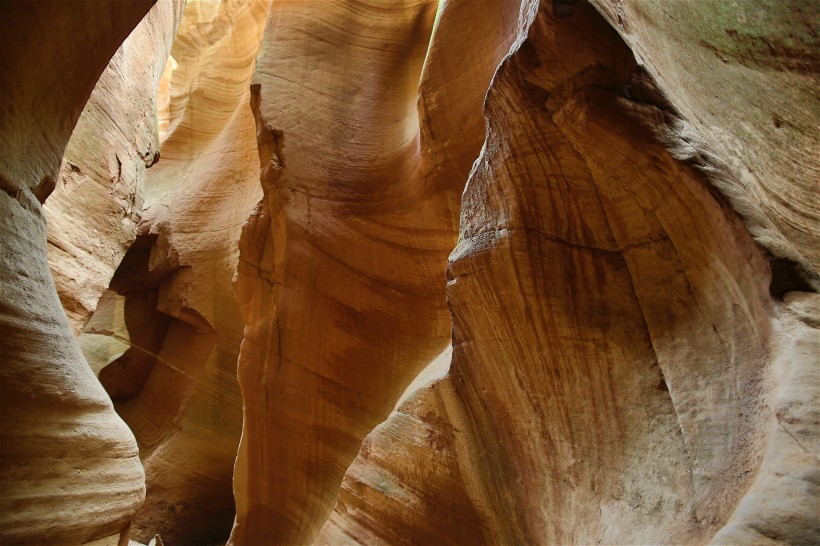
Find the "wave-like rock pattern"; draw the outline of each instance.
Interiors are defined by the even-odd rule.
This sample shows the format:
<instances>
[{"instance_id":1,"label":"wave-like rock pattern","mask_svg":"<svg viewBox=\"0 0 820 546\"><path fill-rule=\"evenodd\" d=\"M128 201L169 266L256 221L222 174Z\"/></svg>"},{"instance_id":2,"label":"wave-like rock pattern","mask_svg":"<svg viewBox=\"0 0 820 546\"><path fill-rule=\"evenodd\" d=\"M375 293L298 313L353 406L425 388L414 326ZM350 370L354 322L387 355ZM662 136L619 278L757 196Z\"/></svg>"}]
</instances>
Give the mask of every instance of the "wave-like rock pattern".
<instances>
[{"instance_id":1,"label":"wave-like rock pattern","mask_svg":"<svg viewBox=\"0 0 820 546\"><path fill-rule=\"evenodd\" d=\"M817 295L790 291L784 303L772 296L769 260L725 198L713 190L704 171L674 157L683 143L657 142L669 105L619 36L589 4L524 2L521 13L528 23L516 52L499 68L487 97L488 134L483 153L473 169L462 203L460 242L450 257L448 299L454 320L452 366L446 377L422 387L366 439L356 460L347 471L335 510L315 543L320 544L573 544L690 543L810 543L819 535L816 524L817 412L806 402L817 394L818 382L806 378L816 366L818 332L808 329Z\"/></svg>"},{"instance_id":2,"label":"wave-like rock pattern","mask_svg":"<svg viewBox=\"0 0 820 546\"><path fill-rule=\"evenodd\" d=\"M232 475L241 428L242 404L236 377L236 365L243 325L232 286L239 256L237 244L243 225L261 196L254 120L250 107L250 83L269 4L258 0L205 0L188 3L159 87L158 130L162 139L160 161L146 173L144 206L135 241L117 269L105 299L81 337L96 339L95 344L116 343L122 355L112 361L101 362L99 375L117 409L136 436L146 474L147 498L132 522L131 537L146 543L158 532L168 544L216 543L227 539L234 517Z\"/></svg>"},{"instance_id":3,"label":"wave-like rock pattern","mask_svg":"<svg viewBox=\"0 0 820 546\"><path fill-rule=\"evenodd\" d=\"M74 126L96 82L120 44L151 7L150 1L135 0L131 2L57 1L0 4L0 33L2 37L0 83L3 95L0 126L0 333L0 534L3 544L73 544L116 533L123 529L144 498L144 477L133 435L115 414L112 404L85 361L58 298L46 257L46 222L42 204L55 187L61 160Z\"/></svg>"},{"instance_id":4,"label":"wave-like rock pattern","mask_svg":"<svg viewBox=\"0 0 820 546\"><path fill-rule=\"evenodd\" d=\"M817 6L810 2L630 0L202 0L187 2L170 58L159 76L183 2L161 0L115 56L114 52L153 2L0 2L0 90L0 542L111 545L160 535L171 544L549 544L811 544L818 543L820 422L817 172ZM49 228L51 279L46 258L45 208L53 220Z\"/></svg>"},{"instance_id":5,"label":"wave-like rock pattern","mask_svg":"<svg viewBox=\"0 0 820 546\"><path fill-rule=\"evenodd\" d=\"M246 417L235 473L237 517L231 544L291 544L311 542L331 510L343 473L354 457L363 437L388 414L405 386L447 344L451 326L444 295L446 257L455 242L459 198L467 172L480 147L483 131L481 101L498 59L506 52L516 17L505 27L508 12L489 2L484 10L473 10L464 2L443 3L434 32L436 2L412 0L400 2L274 2L257 65L254 93L264 196L242 235L237 291L246 325L238 367Z\"/></svg>"}]
</instances>

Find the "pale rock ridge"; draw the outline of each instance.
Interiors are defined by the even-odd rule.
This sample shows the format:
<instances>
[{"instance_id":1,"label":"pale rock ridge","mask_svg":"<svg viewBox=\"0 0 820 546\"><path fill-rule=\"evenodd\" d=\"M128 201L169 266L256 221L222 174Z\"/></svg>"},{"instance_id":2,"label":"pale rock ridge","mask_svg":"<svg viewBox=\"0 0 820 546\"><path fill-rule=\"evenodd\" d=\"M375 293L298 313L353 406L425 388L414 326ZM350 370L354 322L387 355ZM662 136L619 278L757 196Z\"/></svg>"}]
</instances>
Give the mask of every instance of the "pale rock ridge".
<instances>
[{"instance_id":1,"label":"pale rock ridge","mask_svg":"<svg viewBox=\"0 0 820 546\"><path fill-rule=\"evenodd\" d=\"M817 92L817 77L820 72L820 4L807 0L783 2L706 0L695 2L678 2L662 0L590 0L635 52L636 58L657 83L684 122L677 119L665 129L677 142L677 152L687 156L716 157L723 168L710 173L711 181L726 195L758 242L779 260L774 263L775 275L786 275L789 262L795 264L805 278L817 287L820 268L820 194L816 189L820 173Z\"/></svg>"},{"instance_id":2,"label":"pale rock ridge","mask_svg":"<svg viewBox=\"0 0 820 546\"><path fill-rule=\"evenodd\" d=\"M782 303L771 281L769 262L734 211L710 190L710 182L701 170L680 161L654 139L665 131L667 103L636 63L626 45L589 5L576 2L527 2L522 7L523 28L516 53L499 68L487 97L488 139L470 177L462 204L460 241L450 258L448 299L454 320L452 367L447 376L420 389L366 439L344 479L336 508L315 543L320 544L440 544L809 543L817 541L818 412L817 347L818 312L815 294L788 292ZM781 256L805 247L799 237L780 237Z\"/></svg>"},{"instance_id":3,"label":"pale rock ridge","mask_svg":"<svg viewBox=\"0 0 820 546\"><path fill-rule=\"evenodd\" d=\"M236 365L243 325L231 283L238 261L237 243L244 222L261 196L256 139L249 97L249 86L269 4L258 0L202 0L188 3L160 85L159 125L163 128L161 161L146 173L142 219L137 228L137 238L122 261L103 300L81 339L93 338L95 345L112 347L97 366L100 380L114 399L116 409L135 433L146 473L147 499L132 522L131 537L146 543L157 532L170 544L199 544L225 541L233 521L232 472L241 430L241 400L236 378Z\"/></svg>"},{"instance_id":4,"label":"pale rock ridge","mask_svg":"<svg viewBox=\"0 0 820 546\"><path fill-rule=\"evenodd\" d=\"M820 409L817 402L820 397L820 375L817 370L820 351L820 301L816 293L790 292L785 295L778 325L783 334L779 342L779 353L774 365L771 414L766 425L771 428L770 435L764 458L754 482L726 524L713 538L712 544L815 544L820 536L820 495L817 488L820 471Z\"/></svg>"},{"instance_id":5,"label":"pale rock ridge","mask_svg":"<svg viewBox=\"0 0 820 546\"><path fill-rule=\"evenodd\" d=\"M133 435L116 415L111 402L87 365L60 304L46 258L46 225L42 204L55 186L63 151L94 84L121 43L150 8L152 2L139 0L130 2L46 1L22 4L10 2L0 3L0 31L5 45L0 49L2 102L0 120L0 304L0 524L0 539L5 544L77 544L122 530L144 498L144 477Z\"/></svg>"},{"instance_id":6,"label":"pale rock ridge","mask_svg":"<svg viewBox=\"0 0 820 546\"><path fill-rule=\"evenodd\" d=\"M185 3L180 0L165 0L156 4L116 52L95 86L67 145L56 187L45 206L48 217L49 263L61 301L74 331L78 333L86 323L136 234L136 227L142 214L144 171L159 159L159 139L156 117L156 91Z\"/></svg>"}]
</instances>

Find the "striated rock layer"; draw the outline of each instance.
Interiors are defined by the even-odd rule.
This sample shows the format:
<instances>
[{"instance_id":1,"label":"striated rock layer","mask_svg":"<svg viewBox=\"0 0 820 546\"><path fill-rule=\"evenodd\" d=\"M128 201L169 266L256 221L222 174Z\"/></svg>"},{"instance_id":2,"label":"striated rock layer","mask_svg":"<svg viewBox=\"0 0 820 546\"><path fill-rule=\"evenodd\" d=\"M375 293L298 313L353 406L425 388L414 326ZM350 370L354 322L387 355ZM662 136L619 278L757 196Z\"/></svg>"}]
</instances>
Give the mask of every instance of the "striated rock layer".
<instances>
[{"instance_id":1,"label":"striated rock layer","mask_svg":"<svg viewBox=\"0 0 820 546\"><path fill-rule=\"evenodd\" d=\"M408 0L400 2L273 2L257 66L253 99L265 195L242 233L237 292L246 326L239 362L239 378L244 400L244 425L234 479L237 513L231 544L298 544L311 542L332 508L339 484L363 437L386 416L411 379L446 346L452 328L444 297L444 265L456 238L456 215L463 182L482 139L481 103L490 77L511 36L505 10L488 2L485 10L473 10L464 2L442 3L435 31L436 2Z\"/></svg>"},{"instance_id":2,"label":"striated rock layer","mask_svg":"<svg viewBox=\"0 0 820 546\"><path fill-rule=\"evenodd\" d=\"M644 68L651 74L679 114L667 119L662 130L674 156L711 167L710 179L741 215L754 238L779 259L772 265L775 277L786 277L791 263L816 282L820 264L820 194L816 191L820 170L816 152L820 144L818 129L817 76L820 70L820 3L804 0L776 3L754 0L727 3L720 0L681 2L665 0L590 0L631 47Z\"/></svg>"},{"instance_id":3,"label":"striated rock layer","mask_svg":"<svg viewBox=\"0 0 820 546\"><path fill-rule=\"evenodd\" d=\"M189 0L102 2L43 0L0 4L0 90L0 541L4 544L125 544L127 538L176 544L671 544L814 544L819 542L820 342L817 94L819 5L810 2L633 0Z\"/></svg>"},{"instance_id":4,"label":"striated rock layer","mask_svg":"<svg viewBox=\"0 0 820 546\"><path fill-rule=\"evenodd\" d=\"M55 191L51 194L45 207L48 218L49 263L61 301L74 331L78 333L89 319L126 251L134 240L143 205L145 170L159 160L159 135L156 119L156 91L185 3L179 0L166 0L155 5L116 52L94 88L67 145Z\"/></svg>"},{"instance_id":5,"label":"striated rock layer","mask_svg":"<svg viewBox=\"0 0 820 546\"><path fill-rule=\"evenodd\" d=\"M112 404L85 361L60 304L46 258L46 225L42 204L55 186L64 149L95 83L120 44L150 8L151 1L128 2L45 1L28 4L10 2L0 3L0 33L5 44L0 49L2 102L0 120L0 300L0 518L0 542L7 544L79 544L123 529L144 498L144 477L133 436L115 413Z\"/></svg>"},{"instance_id":6,"label":"striated rock layer","mask_svg":"<svg viewBox=\"0 0 820 546\"><path fill-rule=\"evenodd\" d=\"M94 352L100 379L114 400L117 410L136 435L146 474L147 498L132 522L131 537L146 543L158 532L168 544L196 544L225 542L233 522L232 472L241 430L241 402L236 377L236 365L243 325L230 281L237 269L240 228L261 196L253 115L250 110L249 85L269 3L256 0L213 0L188 3L159 87L158 131L162 139L160 162L148 171L145 182L144 205L134 241L118 268L103 299L81 337L84 347Z\"/></svg>"},{"instance_id":7,"label":"striated rock layer","mask_svg":"<svg viewBox=\"0 0 820 546\"><path fill-rule=\"evenodd\" d=\"M315 543L455 544L814 543L820 535L817 525L818 417L818 302L816 293L788 292L781 302L767 257L726 199L711 188L715 152L700 147L695 128L676 136L667 130L670 117L685 123L648 76L624 41L589 4L568 2L522 2L523 27L514 53L500 66L486 99L488 131L484 149L472 172L462 202L460 242L450 257L447 294L454 321L452 365L448 374L421 387L367 438L346 474L336 507ZM783 234L778 245L766 246L793 261L803 241ZM686 148L699 161L679 162ZM634 2L635 11L656 4Z\"/></svg>"}]
</instances>

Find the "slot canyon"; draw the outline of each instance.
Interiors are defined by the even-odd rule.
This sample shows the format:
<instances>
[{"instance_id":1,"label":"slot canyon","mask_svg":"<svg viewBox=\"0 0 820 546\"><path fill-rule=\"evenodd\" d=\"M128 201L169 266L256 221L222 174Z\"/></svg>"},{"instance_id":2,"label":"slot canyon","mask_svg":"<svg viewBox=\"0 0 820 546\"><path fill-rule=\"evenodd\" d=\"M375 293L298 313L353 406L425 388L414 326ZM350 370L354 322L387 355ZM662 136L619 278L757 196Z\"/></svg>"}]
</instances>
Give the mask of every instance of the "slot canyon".
<instances>
[{"instance_id":1,"label":"slot canyon","mask_svg":"<svg viewBox=\"0 0 820 546\"><path fill-rule=\"evenodd\" d=\"M0 544L77 546L516 545L820 545L820 2L812 0L0 0Z\"/></svg>"}]
</instances>

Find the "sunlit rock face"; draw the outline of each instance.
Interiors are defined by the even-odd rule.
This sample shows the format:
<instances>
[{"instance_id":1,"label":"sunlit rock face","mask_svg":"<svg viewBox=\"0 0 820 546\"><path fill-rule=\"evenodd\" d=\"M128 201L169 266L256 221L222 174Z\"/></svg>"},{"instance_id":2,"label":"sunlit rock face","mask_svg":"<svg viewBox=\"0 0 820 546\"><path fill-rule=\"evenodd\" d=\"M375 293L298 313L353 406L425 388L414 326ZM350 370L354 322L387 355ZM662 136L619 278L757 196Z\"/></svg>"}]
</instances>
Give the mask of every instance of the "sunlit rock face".
<instances>
[{"instance_id":1,"label":"sunlit rock face","mask_svg":"<svg viewBox=\"0 0 820 546\"><path fill-rule=\"evenodd\" d=\"M158 532L168 545L385 544L808 544L818 543L820 423L818 256L817 6L809 2L633 0L208 0L94 3L41 0L22 10L11 2L1 6L0 200L0 542L14 544L148 543Z\"/></svg>"},{"instance_id":2,"label":"sunlit rock face","mask_svg":"<svg viewBox=\"0 0 820 546\"><path fill-rule=\"evenodd\" d=\"M242 420L236 365L243 328L231 281L237 269L239 238L242 226L261 196L255 128L250 106L250 80L268 9L268 2L229 0L188 2L158 89L159 113L153 117L161 144L161 160L146 173L136 237L115 272L105 295L79 338L117 409L136 436L146 474L147 498L132 522L131 537L147 543L157 532L170 544L196 544L225 542L234 519L232 475Z\"/></svg>"},{"instance_id":3,"label":"sunlit rock face","mask_svg":"<svg viewBox=\"0 0 820 546\"><path fill-rule=\"evenodd\" d=\"M88 320L127 250L135 238L137 225L143 209L145 171L159 160L159 135L156 113L156 91L182 14L183 0L161 2L151 10L117 51L98 81L75 127L65 152L55 191L50 195L45 207L48 218L49 262L62 303L74 331L79 332Z\"/></svg>"},{"instance_id":4,"label":"sunlit rock face","mask_svg":"<svg viewBox=\"0 0 820 546\"><path fill-rule=\"evenodd\" d=\"M4 2L0 7L2 113L0 117L0 286L0 542L7 544L76 544L121 531L144 499L144 477L133 435L115 413L112 404L85 361L58 298L46 257L46 222L42 204L56 185L60 163L72 130L96 82L119 46L152 5L148 2Z\"/></svg>"}]
</instances>

